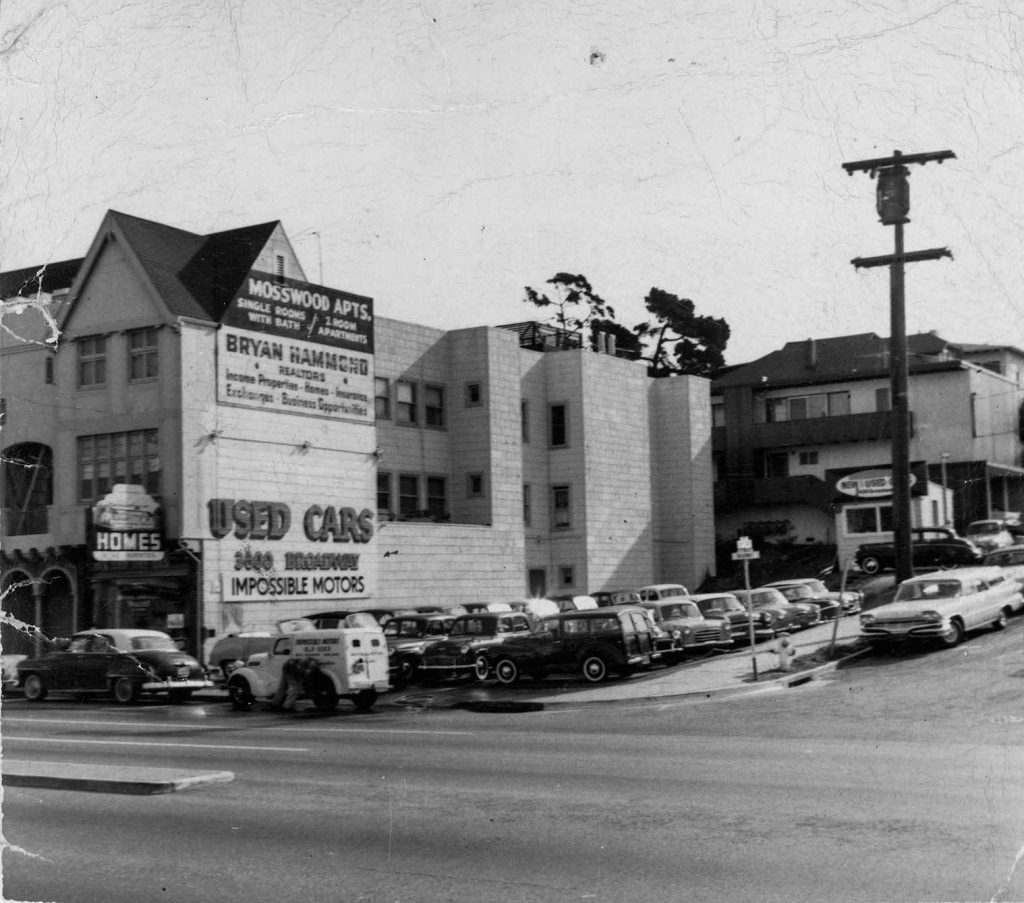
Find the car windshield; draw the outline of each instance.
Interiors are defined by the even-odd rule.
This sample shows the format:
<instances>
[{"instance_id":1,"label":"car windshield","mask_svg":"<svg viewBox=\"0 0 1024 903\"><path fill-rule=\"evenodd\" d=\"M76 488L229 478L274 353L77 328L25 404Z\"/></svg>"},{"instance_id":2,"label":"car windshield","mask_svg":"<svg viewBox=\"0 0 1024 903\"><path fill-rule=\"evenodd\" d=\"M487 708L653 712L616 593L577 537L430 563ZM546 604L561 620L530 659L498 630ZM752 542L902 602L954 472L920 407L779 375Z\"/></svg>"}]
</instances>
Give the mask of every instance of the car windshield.
<instances>
[{"instance_id":1,"label":"car windshield","mask_svg":"<svg viewBox=\"0 0 1024 903\"><path fill-rule=\"evenodd\" d=\"M780 587L780 591L789 601L798 601L802 599L808 599L813 598L813 591L808 586L793 586L789 587Z\"/></svg>"},{"instance_id":2,"label":"car windshield","mask_svg":"<svg viewBox=\"0 0 1024 903\"><path fill-rule=\"evenodd\" d=\"M700 617L700 612L697 606L693 603L674 603L662 606L660 610L662 618L666 620L674 620Z\"/></svg>"},{"instance_id":3,"label":"car windshield","mask_svg":"<svg viewBox=\"0 0 1024 903\"><path fill-rule=\"evenodd\" d=\"M961 585L958 581L944 580L931 580L927 581L918 581L902 584L898 589L893 601L916 601L943 598L953 598L961 594Z\"/></svg>"},{"instance_id":4,"label":"car windshield","mask_svg":"<svg viewBox=\"0 0 1024 903\"><path fill-rule=\"evenodd\" d=\"M687 595L687 590L683 587L670 587L661 588L659 593L660 597L667 598Z\"/></svg>"},{"instance_id":5,"label":"car windshield","mask_svg":"<svg viewBox=\"0 0 1024 903\"><path fill-rule=\"evenodd\" d=\"M972 523L968 528L968 533L978 535L988 535L1000 533L1001 525L994 522L980 522Z\"/></svg>"},{"instance_id":6,"label":"car windshield","mask_svg":"<svg viewBox=\"0 0 1024 903\"><path fill-rule=\"evenodd\" d=\"M179 651L171 637L167 636L137 636L130 639L131 651L157 650L170 651Z\"/></svg>"},{"instance_id":7,"label":"car windshield","mask_svg":"<svg viewBox=\"0 0 1024 903\"><path fill-rule=\"evenodd\" d=\"M698 606L702 612L717 611L744 611L743 607L738 600L730 596L723 596L710 599L700 600Z\"/></svg>"}]
</instances>

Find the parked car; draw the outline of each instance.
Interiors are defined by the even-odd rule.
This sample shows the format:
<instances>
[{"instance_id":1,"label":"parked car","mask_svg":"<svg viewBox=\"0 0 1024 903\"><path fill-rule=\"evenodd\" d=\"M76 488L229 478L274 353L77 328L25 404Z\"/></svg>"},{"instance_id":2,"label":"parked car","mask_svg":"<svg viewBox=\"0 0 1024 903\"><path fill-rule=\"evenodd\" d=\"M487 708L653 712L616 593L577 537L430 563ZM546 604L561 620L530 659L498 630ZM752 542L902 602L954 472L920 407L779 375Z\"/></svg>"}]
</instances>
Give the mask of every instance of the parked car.
<instances>
[{"instance_id":1,"label":"parked car","mask_svg":"<svg viewBox=\"0 0 1024 903\"><path fill-rule=\"evenodd\" d=\"M772 629L776 635L781 632L790 632L806 628L820 622L817 607L808 603L791 603L778 589L771 587L760 587L749 591L749 604L755 612L764 612L770 616ZM735 590L734 593L742 605L748 606L748 590Z\"/></svg>"},{"instance_id":2,"label":"parked car","mask_svg":"<svg viewBox=\"0 0 1024 903\"><path fill-rule=\"evenodd\" d=\"M729 624L722 619L706 619L695 602L687 600L644 602L640 605L649 612L656 627L660 629L665 639L655 645L668 658L677 659L696 651L728 648L734 644Z\"/></svg>"},{"instance_id":3,"label":"parked car","mask_svg":"<svg viewBox=\"0 0 1024 903\"><path fill-rule=\"evenodd\" d=\"M728 593L693 594L689 599L695 603L705 618L721 620L728 624L734 643L750 643L750 617L746 608L735 595ZM756 611L753 613L754 627L754 642L760 642L773 638L775 633L772 627L772 617L768 612Z\"/></svg>"},{"instance_id":4,"label":"parked car","mask_svg":"<svg viewBox=\"0 0 1024 903\"><path fill-rule=\"evenodd\" d=\"M306 631L278 637L269 652L256 654L242 667L233 672L226 684L232 707L238 710L248 710L256 700L268 702L272 700L283 678L283 667L289 659L313 659L316 663L316 671L304 688L303 698L309 698L318 710L327 711L334 709L341 698L350 699L359 710L372 707L379 694L388 690L388 658L387 647L380 625Z\"/></svg>"},{"instance_id":5,"label":"parked car","mask_svg":"<svg viewBox=\"0 0 1024 903\"><path fill-rule=\"evenodd\" d=\"M638 592L632 591L613 590L611 591L597 591L590 594L596 601L599 607L606 607L616 605L634 605L638 604L642 601Z\"/></svg>"},{"instance_id":6,"label":"parked car","mask_svg":"<svg viewBox=\"0 0 1024 903\"><path fill-rule=\"evenodd\" d=\"M41 702L52 692L70 693L78 695L111 695L118 703L129 704L137 701L141 694L165 694L171 702L185 702L195 690L214 686L201 664L193 657L181 651L169 635L157 630L103 628L75 633L62 647L36 658L25 658L17 663L18 683L28 701Z\"/></svg>"},{"instance_id":7,"label":"parked car","mask_svg":"<svg viewBox=\"0 0 1024 903\"><path fill-rule=\"evenodd\" d=\"M529 635L531 631L530 619L524 613L493 611L486 611L461 615L455 618L447 639L432 645L424 651L422 665L423 679L435 681L447 678L467 677L482 680L487 677L490 667L487 651L490 647L505 643L512 639Z\"/></svg>"},{"instance_id":8,"label":"parked car","mask_svg":"<svg viewBox=\"0 0 1024 903\"><path fill-rule=\"evenodd\" d=\"M1013 544L1014 538L1004 522L993 519L984 519L971 522L965 530L964 537L974 543L984 552L989 552Z\"/></svg>"},{"instance_id":9,"label":"parked car","mask_svg":"<svg viewBox=\"0 0 1024 903\"><path fill-rule=\"evenodd\" d=\"M556 614L560 611L558 603L550 599L544 598L532 598L510 603L511 610L526 614L534 624L543 618Z\"/></svg>"},{"instance_id":10,"label":"parked car","mask_svg":"<svg viewBox=\"0 0 1024 903\"><path fill-rule=\"evenodd\" d=\"M639 595L641 601L657 601L687 597L690 595L686 587L680 584L654 584L639 587L635 590Z\"/></svg>"},{"instance_id":11,"label":"parked car","mask_svg":"<svg viewBox=\"0 0 1024 903\"><path fill-rule=\"evenodd\" d=\"M415 682L421 676L423 655L430 645L447 638L456 615L439 612L428 614L395 614L384 626L383 631L389 652L389 663L391 682L395 687L403 687Z\"/></svg>"},{"instance_id":12,"label":"parked car","mask_svg":"<svg viewBox=\"0 0 1024 903\"><path fill-rule=\"evenodd\" d=\"M784 586L803 585L811 588L816 598L825 598L833 600L839 604L842 615L858 613L862 607L864 596L862 592L855 590L831 590L821 579L812 577L802 577L770 582L765 585L780 588Z\"/></svg>"},{"instance_id":13,"label":"parked car","mask_svg":"<svg viewBox=\"0 0 1024 903\"><path fill-rule=\"evenodd\" d=\"M840 603L831 593L819 594L815 592L814 588L806 584L800 583L774 582L766 585L778 589L788 601L795 603L805 603L814 605L818 608L819 620L833 620L842 616L842 609Z\"/></svg>"},{"instance_id":14,"label":"parked car","mask_svg":"<svg viewBox=\"0 0 1024 903\"><path fill-rule=\"evenodd\" d=\"M911 528L912 562L914 568L952 568L960 566L974 566L981 563L983 556L981 549L970 540L962 538L952 528L942 527ZM896 552L894 540L859 545L855 553L854 564L867 574L876 574L883 570L895 568Z\"/></svg>"},{"instance_id":15,"label":"parked car","mask_svg":"<svg viewBox=\"0 0 1024 903\"><path fill-rule=\"evenodd\" d=\"M861 638L873 645L897 642L937 641L946 647L958 646L968 632L987 627L1000 630L1006 626L1008 618L1024 604L1019 585L999 568L982 566L954 571L942 571L916 576L902 582L897 589L893 601L861 614Z\"/></svg>"},{"instance_id":16,"label":"parked car","mask_svg":"<svg viewBox=\"0 0 1024 903\"><path fill-rule=\"evenodd\" d=\"M514 638L486 650L488 666L500 683L512 685L526 675L539 680L551 672L575 673L591 684L603 681L612 673L626 675L651 664L657 657L651 624L641 608L630 606L616 606L563 612L543 620L539 629L525 636Z\"/></svg>"},{"instance_id":17,"label":"parked car","mask_svg":"<svg viewBox=\"0 0 1024 903\"><path fill-rule=\"evenodd\" d=\"M504 602L470 602L463 605L464 613L497 612L508 612L512 611L512 607L510 603Z\"/></svg>"},{"instance_id":18,"label":"parked car","mask_svg":"<svg viewBox=\"0 0 1024 903\"><path fill-rule=\"evenodd\" d=\"M996 550L985 555L983 566L999 566L1009 578L1016 580L1024 590L1024 545L1013 545Z\"/></svg>"}]
</instances>

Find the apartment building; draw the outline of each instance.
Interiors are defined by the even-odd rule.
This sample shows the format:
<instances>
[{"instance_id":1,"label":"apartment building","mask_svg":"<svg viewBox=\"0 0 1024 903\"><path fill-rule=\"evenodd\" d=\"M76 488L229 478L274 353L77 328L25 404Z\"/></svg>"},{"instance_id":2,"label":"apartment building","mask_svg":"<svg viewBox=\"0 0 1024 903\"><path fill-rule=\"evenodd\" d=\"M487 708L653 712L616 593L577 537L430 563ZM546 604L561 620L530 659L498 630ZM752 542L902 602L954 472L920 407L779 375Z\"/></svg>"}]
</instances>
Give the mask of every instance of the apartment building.
<instances>
[{"instance_id":1,"label":"apartment building","mask_svg":"<svg viewBox=\"0 0 1024 903\"><path fill-rule=\"evenodd\" d=\"M893 421L891 409L888 340L871 333L791 342L757 360L722 371L712 384L716 526L720 539L743 534L796 542L821 542L849 548L885 532L890 525ZM961 528L974 519L1024 508L1021 425L1023 351L1009 346L955 345L930 332L908 336L911 486L916 523L950 523Z\"/></svg>"}]
</instances>

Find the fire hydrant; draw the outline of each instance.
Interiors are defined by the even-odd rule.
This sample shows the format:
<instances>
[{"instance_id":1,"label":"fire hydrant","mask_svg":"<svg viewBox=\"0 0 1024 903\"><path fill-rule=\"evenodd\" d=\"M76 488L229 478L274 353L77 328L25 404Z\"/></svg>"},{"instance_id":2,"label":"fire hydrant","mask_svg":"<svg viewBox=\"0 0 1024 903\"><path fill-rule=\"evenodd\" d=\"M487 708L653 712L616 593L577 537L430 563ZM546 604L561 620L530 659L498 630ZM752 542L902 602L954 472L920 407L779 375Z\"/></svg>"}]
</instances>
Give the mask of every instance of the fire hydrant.
<instances>
[{"instance_id":1,"label":"fire hydrant","mask_svg":"<svg viewBox=\"0 0 1024 903\"><path fill-rule=\"evenodd\" d=\"M788 672L792 670L792 660L796 653L795 649L788 634L782 633L777 636L774 648L779 657L778 670Z\"/></svg>"}]
</instances>

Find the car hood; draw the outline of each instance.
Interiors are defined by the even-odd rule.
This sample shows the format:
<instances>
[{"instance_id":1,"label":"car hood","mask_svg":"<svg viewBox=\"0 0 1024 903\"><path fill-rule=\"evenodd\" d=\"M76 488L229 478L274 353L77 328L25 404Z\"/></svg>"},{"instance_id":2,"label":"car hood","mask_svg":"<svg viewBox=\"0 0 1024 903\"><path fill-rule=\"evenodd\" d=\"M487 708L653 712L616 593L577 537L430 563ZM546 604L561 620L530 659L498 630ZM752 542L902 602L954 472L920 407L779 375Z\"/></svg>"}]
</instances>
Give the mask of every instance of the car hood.
<instances>
[{"instance_id":1,"label":"car hood","mask_svg":"<svg viewBox=\"0 0 1024 903\"><path fill-rule=\"evenodd\" d=\"M959 596L952 598L939 598L931 600L918 600L902 602L892 602L872 609L864 614L874 617L879 620L895 620L920 617L924 611L935 611L943 614L959 610L962 606L962 600Z\"/></svg>"}]
</instances>

